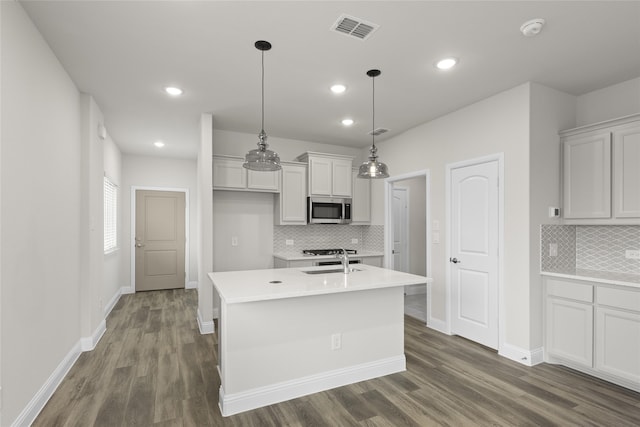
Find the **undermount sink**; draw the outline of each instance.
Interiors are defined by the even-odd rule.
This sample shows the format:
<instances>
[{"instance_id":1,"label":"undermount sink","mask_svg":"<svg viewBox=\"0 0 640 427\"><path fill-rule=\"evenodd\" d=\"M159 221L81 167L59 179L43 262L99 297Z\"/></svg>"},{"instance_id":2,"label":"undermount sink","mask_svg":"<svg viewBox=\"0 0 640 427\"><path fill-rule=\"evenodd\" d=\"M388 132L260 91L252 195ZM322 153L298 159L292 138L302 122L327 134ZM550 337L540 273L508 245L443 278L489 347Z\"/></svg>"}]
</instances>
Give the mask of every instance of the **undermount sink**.
<instances>
[{"instance_id":1,"label":"undermount sink","mask_svg":"<svg viewBox=\"0 0 640 427\"><path fill-rule=\"evenodd\" d=\"M313 270L309 270L303 271L304 273L309 274L318 274L339 273L344 273L344 272L343 268L338 268L334 269L329 269ZM357 272L362 270L354 268L349 268L349 272Z\"/></svg>"}]
</instances>

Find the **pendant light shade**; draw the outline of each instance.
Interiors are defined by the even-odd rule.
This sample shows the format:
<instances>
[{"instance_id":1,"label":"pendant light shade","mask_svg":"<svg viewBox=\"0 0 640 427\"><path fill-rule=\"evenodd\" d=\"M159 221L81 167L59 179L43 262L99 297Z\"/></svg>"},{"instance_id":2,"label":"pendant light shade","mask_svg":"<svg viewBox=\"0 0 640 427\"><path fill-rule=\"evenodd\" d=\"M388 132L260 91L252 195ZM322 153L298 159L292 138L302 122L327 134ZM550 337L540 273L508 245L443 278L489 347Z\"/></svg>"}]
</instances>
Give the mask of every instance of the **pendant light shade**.
<instances>
[{"instance_id":1,"label":"pendant light shade","mask_svg":"<svg viewBox=\"0 0 640 427\"><path fill-rule=\"evenodd\" d=\"M381 74L381 70L373 69L368 71L367 70L367 75L372 78L373 95L372 98L372 143L368 160L359 167L358 178L371 179L385 178L389 177L388 170L386 164L378 161L377 149L375 145L375 78Z\"/></svg>"},{"instance_id":2,"label":"pendant light shade","mask_svg":"<svg viewBox=\"0 0 640 427\"><path fill-rule=\"evenodd\" d=\"M261 94L262 104L262 124L260 133L258 135L258 148L249 151L246 155L243 167L255 171L276 171L281 169L280 159L277 153L268 149L267 139L267 135L264 129L264 52L271 49L272 45L266 41L255 41L255 47L262 52L262 90Z\"/></svg>"}]
</instances>

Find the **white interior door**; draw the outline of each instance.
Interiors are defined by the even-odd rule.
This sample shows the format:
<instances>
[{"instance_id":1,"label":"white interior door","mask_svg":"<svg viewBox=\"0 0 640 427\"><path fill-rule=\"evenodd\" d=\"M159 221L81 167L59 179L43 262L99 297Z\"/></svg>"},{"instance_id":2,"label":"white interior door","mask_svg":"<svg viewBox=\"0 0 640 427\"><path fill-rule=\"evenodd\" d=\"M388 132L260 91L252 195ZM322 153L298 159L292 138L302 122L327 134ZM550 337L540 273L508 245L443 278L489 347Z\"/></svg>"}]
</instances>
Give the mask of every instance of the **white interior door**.
<instances>
[{"instance_id":1,"label":"white interior door","mask_svg":"<svg viewBox=\"0 0 640 427\"><path fill-rule=\"evenodd\" d=\"M498 347L498 293L499 199L499 190L498 185L499 167L497 159L483 163L451 169L450 205L451 243L450 263L451 293L451 327L453 333L495 349Z\"/></svg>"},{"instance_id":2,"label":"white interior door","mask_svg":"<svg viewBox=\"0 0 640 427\"><path fill-rule=\"evenodd\" d=\"M408 253L408 197L406 188L393 188L393 266L394 270L405 272L409 272Z\"/></svg>"},{"instance_id":3,"label":"white interior door","mask_svg":"<svg viewBox=\"0 0 640 427\"><path fill-rule=\"evenodd\" d=\"M169 191L136 190L135 257L135 285L136 291L142 291L181 288L185 288L185 193Z\"/></svg>"}]
</instances>

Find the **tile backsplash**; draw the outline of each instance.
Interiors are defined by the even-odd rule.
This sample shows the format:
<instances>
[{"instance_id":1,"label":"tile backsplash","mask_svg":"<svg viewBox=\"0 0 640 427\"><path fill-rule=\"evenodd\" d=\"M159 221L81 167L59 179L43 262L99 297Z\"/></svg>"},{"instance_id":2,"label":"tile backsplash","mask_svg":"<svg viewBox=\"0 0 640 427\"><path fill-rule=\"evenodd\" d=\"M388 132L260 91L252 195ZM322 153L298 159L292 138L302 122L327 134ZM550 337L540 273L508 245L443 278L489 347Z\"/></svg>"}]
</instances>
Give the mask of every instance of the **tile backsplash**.
<instances>
[{"instance_id":1,"label":"tile backsplash","mask_svg":"<svg viewBox=\"0 0 640 427\"><path fill-rule=\"evenodd\" d=\"M564 270L574 268L601 271L636 274L640 274L640 260L630 259L625 259L625 251L629 249L640 250L640 226L583 226L541 225L541 269L545 271ZM558 256L553 257L549 256L549 243L558 243Z\"/></svg>"},{"instance_id":2,"label":"tile backsplash","mask_svg":"<svg viewBox=\"0 0 640 427\"><path fill-rule=\"evenodd\" d=\"M274 226L273 253L290 254L300 254L303 249L322 249L343 247L360 251L371 251L382 252L384 248L384 226L380 225L363 226L357 225L312 224L304 226ZM294 245L286 245L286 240L293 240ZM358 239L358 244L351 243L353 239Z\"/></svg>"}]
</instances>

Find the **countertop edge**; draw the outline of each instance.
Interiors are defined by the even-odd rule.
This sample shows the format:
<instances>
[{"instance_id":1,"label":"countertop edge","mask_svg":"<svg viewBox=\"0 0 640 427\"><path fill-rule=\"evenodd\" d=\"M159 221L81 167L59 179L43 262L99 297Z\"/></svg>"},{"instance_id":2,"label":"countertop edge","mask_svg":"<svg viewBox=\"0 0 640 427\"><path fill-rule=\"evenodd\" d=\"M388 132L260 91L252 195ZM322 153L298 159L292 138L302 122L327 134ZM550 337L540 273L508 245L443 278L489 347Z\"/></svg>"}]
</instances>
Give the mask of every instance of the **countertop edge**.
<instances>
[{"instance_id":1,"label":"countertop edge","mask_svg":"<svg viewBox=\"0 0 640 427\"><path fill-rule=\"evenodd\" d=\"M586 272L556 272L542 271L539 273L543 276L556 277L600 283L621 286L636 288L640 288L640 282L630 282L628 281L610 278L593 276Z\"/></svg>"}]
</instances>

